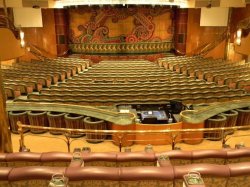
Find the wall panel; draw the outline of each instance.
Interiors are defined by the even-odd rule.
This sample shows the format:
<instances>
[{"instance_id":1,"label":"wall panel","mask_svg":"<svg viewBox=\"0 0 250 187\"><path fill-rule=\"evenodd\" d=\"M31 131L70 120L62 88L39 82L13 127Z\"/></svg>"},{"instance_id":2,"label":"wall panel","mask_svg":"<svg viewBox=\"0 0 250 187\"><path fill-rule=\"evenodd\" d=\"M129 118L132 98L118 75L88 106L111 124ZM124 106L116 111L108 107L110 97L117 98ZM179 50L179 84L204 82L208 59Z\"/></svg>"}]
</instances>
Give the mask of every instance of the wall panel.
<instances>
[{"instance_id":1,"label":"wall panel","mask_svg":"<svg viewBox=\"0 0 250 187\"><path fill-rule=\"evenodd\" d=\"M190 55L193 55L196 49L200 46L209 43L213 41L224 32L227 28L228 27L201 27L200 24L200 16L201 10L199 9L189 9L188 12L188 19L187 36L187 40L186 53ZM221 42L220 47L216 47L206 56L212 56L215 58L222 58L224 57L225 43L226 42L222 43Z\"/></svg>"},{"instance_id":2,"label":"wall panel","mask_svg":"<svg viewBox=\"0 0 250 187\"><path fill-rule=\"evenodd\" d=\"M52 55L57 55L56 40L55 26L54 11L53 9L42 9L42 15L43 23L43 27L39 28L37 27L23 28L22 30L24 31L25 35L25 41L34 45L42 49L46 52Z\"/></svg>"}]
</instances>

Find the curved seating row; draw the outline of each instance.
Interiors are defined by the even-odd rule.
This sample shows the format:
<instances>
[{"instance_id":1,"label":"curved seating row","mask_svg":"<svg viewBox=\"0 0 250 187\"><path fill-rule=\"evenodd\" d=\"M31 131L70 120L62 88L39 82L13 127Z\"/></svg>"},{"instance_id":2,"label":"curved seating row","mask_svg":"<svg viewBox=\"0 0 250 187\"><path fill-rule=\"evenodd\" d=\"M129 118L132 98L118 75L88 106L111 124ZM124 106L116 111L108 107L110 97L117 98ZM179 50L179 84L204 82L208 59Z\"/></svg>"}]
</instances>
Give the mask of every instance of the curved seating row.
<instances>
[{"instance_id":1,"label":"curved seating row","mask_svg":"<svg viewBox=\"0 0 250 187\"><path fill-rule=\"evenodd\" d=\"M121 99L106 99L104 100L100 98L96 97L95 99L78 99L78 100L74 98L70 99L53 99L24 99L20 98L14 99L14 102L44 102L59 103L63 103L81 105L103 106L114 106L114 104L137 104L142 103L147 104L145 103L152 104L163 104L168 103L170 99L168 98L141 98ZM235 100L244 99L249 99L250 95L248 94L243 94L239 95L238 94L234 95L216 96L210 96L202 97L204 96L195 97L191 97L179 98L178 96L171 98L171 100L178 100L182 102L184 104L198 104L209 103L222 102Z\"/></svg>"},{"instance_id":2,"label":"curved seating row","mask_svg":"<svg viewBox=\"0 0 250 187\"><path fill-rule=\"evenodd\" d=\"M67 83L68 82L63 83L59 83L58 86L51 86L51 89L56 88L70 87L74 88L75 87L79 87L79 89L83 89L85 87L89 87L89 89L92 89L100 87L104 88L108 88L110 87L114 89L126 87L134 88L134 89L138 87L143 88L143 87L148 88L148 87L159 88L165 87L172 88L190 88L199 86L200 87L212 87L225 88L229 89L228 87L224 85L220 86L217 86L213 83L198 82L194 80L192 81L188 80L188 81L168 80L163 80L161 81L150 81L130 83L120 82L122 81L116 82L111 82L107 81L99 82L89 82L87 83L83 81L82 83L81 81L74 83L75 82Z\"/></svg>"},{"instance_id":3,"label":"curved seating row","mask_svg":"<svg viewBox=\"0 0 250 187\"><path fill-rule=\"evenodd\" d=\"M166 155L169 159L172 165L183 165L199 163L214 164L219 164L221 165L233 163L250 162L250 148L242 148L240 149L227 149L213 150L215 149L186 151L182 150L173 150L162 152L92 152L86 153L82 152L81 155L83 162L84 166L94 166L117 167L146 166L156 166L158 162L161 167L165 165L164 161L160 161L159 158ZM68 166L72 160L74 153L58 152L46 152L42 153L26 152L17 152L15 153L0 153L0 167L16 167L37 165L48 166Z\"/></svg>"},{"instance_id":4,"label":"curved seating row","mask_svg":"<svg viewBox=\"0 0 250 187\"><path fill-rule=\"evenodd\" d=\"M18 133L17 121L18 122L19 121L24 124L29 124L34 126L53 127L61 128L82 129L108 130L107 129L107 124L103 120L87 117L82 116L82 115L66 113L58 112L35 111L9 111L10 128L13 133ZM91 143L97 143L101 142L106 139L106 135L90 133L87 133L86 136L87 141ZM32 134L33 133L43 133L47 131L45 130L31 129ZM51 131L50 133L55 135L62 134L62 132L58 131ZM71 134L70 137L79 137L85 135L83 134ZM27 130L24 131L27 132Z\"/></svg>"},{"instance_id":5,"label":"curved seating row","mask_svg":"<svg viewBox=\"0 0 250 187\"><path fill-rule=\"evenodd\" d=\"M187 93L185 94L196 95L191 93L198 93L205 94L211 92L211 93L223 91L230 94L236 93L241 94L245 93L245 91L243 90L238 89L230 90L226 87L215 87L217 86L211 87L185 87L181 88L171 87L163 87L159 88L155 87L147 87L143 86L137 89L138 88L131 88L112 90L114 89L103 89L100 85L100 89L92 89L94 90L86 89L86 90L78 88L70 89L64 88L66 87L59 89L60 88L41 90L40 93L41 94L86 94L86 95L99 93L102 94L104 93L109 94L117 94L124 93L137 94L138 92L151 93L158 92L162 93L166 92L166 94L176 93L177 92L182 94ZM106 88L108 87L103 87Z\"/></svg>"},{"instance_id":6,"label":"curved seating row","mask_svg":"<svg viewBox=\"0 0 250 187\"><path fill-rule=\"evenodd\" d=\"M85 60L78 59L73 59L69 61L64 59L65 58L60 58L60 60L56 61L51 60L50 62L45 62L35 61L27 63L28 62L21 62L15 63L11 66L6 69L2 69L3 76L6 95L7 99L11 99L15 98L19 96L19 92L23 95L29 93L33 91L40 91L42 86L48 88L51 84L55 84L59 81L63 81L67 79L85 69L85 67L89 67L89 61ZM76 60L78 62L72 62Z\"/></svg>"},{"instance_id":7,"label":"curved seating row","mask_svg":"<svg viewBox=\"0 0 250 187\"><path fill-rule=\"evenodd\" d=\"M142 84L141 86L139 85L141 84L133 85L129 85L125 84L123 85L121 84L119 88L119 84L112 85L110 84L104 85L100 85L90 84L89 87L85 84L80 85L76 84L66 85L68 84L62 84L59 86L51 86L50 90L55 89L71 89L91 90L115 90L132 89L136 89L136 86L140 87L140 88L137 89L146 89L150 88L150 84ZM225 85L221 86L215 86L212 84L194 84L190 83L190 85L186 85L181 83L179 84L176 83L171 85L166 84L166 85L163 84L162 86L154 85L151 86L152 89L158 89L156 88L163 89L178 89L178 84L181 90L182 89L194 89L199 87L202 89L207 88L207 91L215 89L215 87L219 89L217 90L228 90L230 89L226 86Z\"/></svg>"},{"instance_id":8,"label":"curved seating row","mask_svg":"<svg viewBox=\"0 0 250 187\"><path fill-rule=\"evenodd\" d=\"M249 63L241 62L236 62L218 61L214 60L210 61L206 61L205 59L186 59L188 60L182 59L162 59L158 60L158 65L163 66L167 69L170 69L179 73L185 74L185 75L208 81L213 81L219 84L219 85L223 84L227 85L231 88L236 88L245 89L246 91L250 91L248 87L250 80L248 75L250 71L250 67Z\"/></svg>"},{"instance_id":9,"label":"curved seating row","mask_svg":"<svg viewBox=\"0 0 250 187\"><path fill-rule=\"evenodd\" d=\"M5 187L12 186L22 186L31 187L36 186L47 187L51 179L53 174L64 174L64 176L68 178L68 185L72 187L85 186L94 187L113 186L117 187L133 186L147 187L152 186L179 187L183 187L183 176L191 171L196 171L200 173L204 182L207 187L219 186L224 187L233 187L248 186L250 175L250 162L245 162L247 163L222 165L210 164L197 164L182 166L172 166L170 165L163 167L144 166L140 167L121 167L117 168L107 167L59 167L37 166L33 166L14 168L7 167L5 168L1 168L0 179L0 185Z\"/></svg>"},{"instance_id":10,"label":"curved seating row","mask_svg":"<svg viewBox=\"0 0 250 187\"><path fill-rule=\"evenodd\" d=\"M100 103L97 105L104 105L110 103L112 105L117 104L128 103L138 103L145 102L150 103L158 102L156 103L165 102L165 103L171 100L179 100L183 102L183 103L194 104L210 103L227 101L241 99L249 99L250 95L245 93L241 94L237 94L231 93L230 95L223 92L209 92L205 96L205 92L203 93L195 93L191 94L179 93L168 94L163 93L155 94L143 94L143 93L132 95L133 94L121 95L117 94L115 95L98 95L98 98L95 94L91 95L76 95L70 94L72 95L60 94L56 95L44 94L29 94L27 101L33 101L37 100L41 102L47 100L51 102L56 102L60 101L63 103L68 103L76 101L79 101L79 105L81 101L82 102L90 103L86 105L91 105L95 103ZM21 99L16 99L13 101L24 101Z\"/></svg>"}]
</instances>

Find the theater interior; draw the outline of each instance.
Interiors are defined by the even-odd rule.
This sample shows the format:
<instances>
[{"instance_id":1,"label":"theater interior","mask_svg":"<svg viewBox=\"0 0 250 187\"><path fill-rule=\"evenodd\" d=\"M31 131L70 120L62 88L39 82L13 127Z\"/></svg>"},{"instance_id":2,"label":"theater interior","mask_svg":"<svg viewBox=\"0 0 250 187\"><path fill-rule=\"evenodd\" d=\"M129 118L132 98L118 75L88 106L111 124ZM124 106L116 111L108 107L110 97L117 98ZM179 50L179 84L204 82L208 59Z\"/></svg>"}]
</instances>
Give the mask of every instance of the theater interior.
<instances>
[{"instance_id":1,"label":"theater interior","mask_svg":"<svg viewBox=\"0 0 250 187\"><path fill-rule=\"evenodd\" d=\"M250 24L250 0L242 0L91 0L0 0L0 162L0 187L31 187L35 186L48 187L79 187L83 186L96 187L112 186L119 187L135 186L194 187L250 187Z\"/></svg>"}]
</instances>

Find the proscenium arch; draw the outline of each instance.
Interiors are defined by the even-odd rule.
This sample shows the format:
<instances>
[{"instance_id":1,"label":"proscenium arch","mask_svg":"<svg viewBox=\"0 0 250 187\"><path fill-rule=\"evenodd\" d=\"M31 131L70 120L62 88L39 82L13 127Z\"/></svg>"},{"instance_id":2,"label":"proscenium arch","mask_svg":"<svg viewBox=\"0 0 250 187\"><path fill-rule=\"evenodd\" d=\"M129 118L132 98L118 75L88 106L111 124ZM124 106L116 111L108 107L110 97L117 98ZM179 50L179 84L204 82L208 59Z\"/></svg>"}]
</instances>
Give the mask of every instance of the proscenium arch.
<instances>
[{"instance_id":1,"label":"proscenium arch","mask_svg":"<svg viewBox=\"0 0 250 187\"><path fill-rule=\"evenodd\" d=\"M225 102L218 103L208 104L208 106L201 107L201 109L197 110L190 110L182 111L180 115L183 122L192 123L201 123L205 121L207 119L220 113L234 109L248 107L250 107L250 100L248 99L243 99L241 100L237 100Z\"/></svg>"},{"instance_id":2,"label":"proscenium arch","mask_svg":"<svg viewBox=\"0 0 250 187\"><path fill-rule=\"evenodd\" d=\"M100 119L117 124L122 125L127 125L134 124L135 122L135 115L132 113L121 113L108 110L100 109L95 107L89 106L72 105L68 104L50 103L42 103L22 102L16 102L12 103L7 103L6 111L51 111L68 113L72 113L93 117Z\"/></svg>"}]
</instances>

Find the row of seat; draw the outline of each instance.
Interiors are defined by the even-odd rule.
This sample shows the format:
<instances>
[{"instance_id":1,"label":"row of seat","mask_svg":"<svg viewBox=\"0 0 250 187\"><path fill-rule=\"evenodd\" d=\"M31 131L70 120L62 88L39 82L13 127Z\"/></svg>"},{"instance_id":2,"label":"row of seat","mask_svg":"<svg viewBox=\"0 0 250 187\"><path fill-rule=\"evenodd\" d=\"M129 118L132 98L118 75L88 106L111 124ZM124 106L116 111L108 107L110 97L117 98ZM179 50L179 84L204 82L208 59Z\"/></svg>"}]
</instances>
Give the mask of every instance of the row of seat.
<instances>
[{"instance_id":1,"label":"row of seat","mask_svg":"<svg viewBox=\"0 0 250 187\"><path fill-rule=\"evenodd\" d=\"M75 98L69 99L65 98L59 99L52 98L48 99L26 99L18 98L14 99L14 102L40 102L59 103L63 103L81 105L103 106L113 106L116 104L136 104L140 103L149 104L155 103L153 104L164 104L170 101L166 98L142 98L122 99L107 99L103 100L97 96L96 97L95 99L73 99ZM199 104L210 103L221 102L237 100L244 99L249 99L250 95L248 94L242 94L240 95L237 94L233 95L213 96L209 96L189 97L181 98L181 100L178 96L171 98L174 100L178 100L187 105L194 104Z\"/></svg>"},{"instance_id":2,"label":"row of seat","mask_svg":"<svg viewBox=\"0 0 250 187\"><path fill-rule=\"evenodd\" d=\"M205 81L189 79L185 80L169 80L161 79L153 80L155 79L139 80L132 80L127 79L129 80L116 82L106 80L102 81L97 81L87 82L83 80L82 82L78 81L77 84L79 84L79 86L103 86L119 86L117 85L126 86L131 86L135 87L140 86L154 86L163 87L170 86L168 87L180 85L183 86L198 86L202 85L207 86L216 86L216 84L212 82L205 82ZM58 86L66 85L70 82L70 84L74 84L74 81L67 81L67 82L58 83Z\"/></svg>"},{"instance_id":3,"label":"row of seat","mask_svg":"<svg viewBox=\"0 0 250 187\"><path fill-rule=\"evenodd\" d=\"M188 174L191 171L195 171L200 173L206 187L212 187L216 186L227 187L235 187L248 186L249 182L250 171L249 162L239 164L218 165L214 164L196 164L181 166L176 166L168 165L164 167L143 166L141 167L77 167L60 167L38 166L32 166L13 168L9 167L1 168L0 179L0 186L6 187L11 186L22 186L31 187L36 186L45 187L49 186L53 175L60 174L64 176L60 180L67 181L68 186L75 187L81 186L98 187L109 186L111 187L116 186L123 187L128 186L139 187L148 186L183 187L183 176Z\"/></svg>"},{"instance_id":4,"label":"row of seat","mask_svg":"<svg viewBox=\"0 0 250 187\"><path fill-rule=\"evenodd\" d=\"M242 62L238 62L216 61L212 61L209 63L203 59L197 61L187 60L189 61L181 60L172 60L162 59L158 61L158 64L167 68L186 75L192 77L209 81L213 81L221 85L222 84L228 85L231 88L242 88L246 90L246 91L250 91L248 88L250 84L250 78L248 75L250 71L250 64L248 63ZM243 74L244 76L241 75Z\"/></svg>"},{"instance_id":5,"label":"row of seat","mask_svg":"<svg viewBox=\"0 0 250 187\"><path fill-rule=\"evenodd\" d=\"M133 88L129 87L125 88L121 88L116 90L110 89L110 87L101 87L100 85L99 89L94 87L96 89L91 89L91 90L85 87L62 87L59 89L58 87L54 87L54 89L44 89L39 92L42 94L96 94L97 91L99 95L104 93L109 94L109 93L114 94L129 93L133 94L141 92L147 93L158 92L165 92L168 94L174 93L178 92L178 94L187 93L185 94L190 94L198 92L202 93L213 92L221 91L235 93L243 94L245 91L240 89L230 90L226 87L222 86L223 87L183 87L179 88L173 87L160 87L162 88L154 87L147 87Z\"/></svg>"},{"instance_id":6,"label":"row of seat","mask_svg":"<svg viewBox=\"0 0 250 187\"><path fill-rule=\"evenodd\" d=\"M70 56L77 58L89 59L94 63L100 63L98 62L106 60L117 61L126 61L130 60L134 61L134 59L139 60L147 60L153 62L157 59L160 58L164 57L165 55L158 53L154 53L156 54L140 54L132 55L134 54L124 55L125 54L120 55L114 54L116 55L109 54L103 55L93 54L95 55L87 54L76 55Z\"/></svg>"},{"instance_id":7,"label":"row of seat","mask_svg":"<svg viewBox=\"0 0 250 187\"><path fill-rule=\"evenodd\" d=\"M108 87L123 86L129 86L134 88L146 86L159 87L177 87L178 89L178 84L182 89L182 87L203 86L216 86L216 84L212 82L208 82L196 80L188 79L151 79L145 78L147 79L139 79L141 80L133 79L123 79L114 81L114 79L106 80L99 80L85 79L79 80L73 79L69 81L61 83L58 83L58 86L62 87L63 86L71 86L78 85L79 87L84 86L88 86L93 87L97 86ZM229 87L225 86L223 86L227 88ZM53 88L53 87L54 86L50 87Z\"/></svg>"},{"instance_id":8,"label":"row of seat","mask_svg":"<svg viewBox=\"0 0 250 187\"><path fill-rule=\"evenodd\" d=\"M181 150L173 150L161 152L113 152L82 152L80 156L85 166L93 166L116 167L121 167L144 166L156 166L159 164L165 165L161 162L169 160L172 165L183 165L199 163L214 164L219 164L221 165L234 163L249 162L250 160L250 152L249 148L242 148L240 149L226 149L214 150L216 149L200 150L187 151ZM41 153L29 152L17 152L13 153L0 153L0 167L11 167L34 166L68 166L74 157L75 155L79 157L79 153L53 152L45 152Z\"/></svg>"},{"instance_id":9,"label":"row of seat","mask_svg":"<svg viewBox=\"0 0 250 187\"><path fill-rule=\"evenodd\" d=\"M19 121L24 124L29 125L36 126L49 127L47 126L60 128L81 129L108 130L107 124L105 121L89 117L86 117L81 115L68 113L58 112L35 111L9 111L10 128L13 133L18 133L18 129L17 122ZM100 134L86 133L86 137L87 141L91 143L100 143L106 139L106 134ZM31 132L36 134L40 133L44 133L48 130L40 129L30 129ZM73 133L68 136L73 138L80 137L85 135L84 133ZM61 131L50 131L50 133L56 135L60 135L64 133ZM24 129L24 133L28 131L28 129Z\"/></svg>"},{"instance_id":10,"label":"row of seat","mask_svg":"<svg viewBox=\"0 0 250 187\"><path fill-rule=\"evenodd\" d=\"M78 100L85 99L91 100L97 98L105 100L106 99L120 100L125 99L131 99L136 98L141 100L146 99L170 99L168 100L177 99L182 100L182 98L187 98L208 97L229 96L236 96L234 95L243 96L249 96L250 98L250 94L245 94L243 90L236 90L208 91L198 91L191 93L186 91L184 92L177 91L175 92L171 92L171 90L167 91L153 91L151 90L150 92L146 92L134 91L135 92L128 91L120 93L118 92L98 92L92 91L91 93L85 92L78 94L74 92L70 93L67 93L63 91L57 94L50 92L46 94L42 93L40 94L32 93L27 95L28 100L29 99L80 99Z\"/></svg>"},{"instance_id":11,"label":"row of seat","mask_svg":"<svg viewBox=\"0 0 250 187\"><path fill-rule=\"evenodd\" d=\"M35 91L40 91L42 87L50 88L51 84L56 84L60 81L64 81L69 78L82 71L89 66L90 62L86 60L78 60L75 62L71 60L65 60L64 58L60 58L60 60L52 60L49 62L31 61L33 62L23 62L15 63L11 66L6 69L2 69L2 72L4 80L4 86L5 94L7 99L11 99L19 97L21 95L26 95Z\"/></svg>"}]
</instances>

